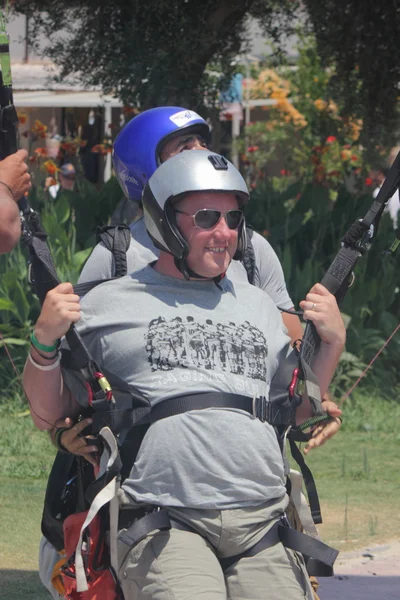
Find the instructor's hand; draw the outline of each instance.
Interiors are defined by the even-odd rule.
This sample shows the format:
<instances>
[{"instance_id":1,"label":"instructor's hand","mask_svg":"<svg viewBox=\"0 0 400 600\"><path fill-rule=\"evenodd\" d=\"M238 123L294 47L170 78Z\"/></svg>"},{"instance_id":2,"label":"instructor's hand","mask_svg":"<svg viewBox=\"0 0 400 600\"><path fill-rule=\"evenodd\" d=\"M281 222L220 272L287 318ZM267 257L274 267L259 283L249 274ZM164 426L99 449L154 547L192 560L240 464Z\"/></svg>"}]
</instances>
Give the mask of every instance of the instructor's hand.
<instances>
[{"instance_id":1,"label":"instructor's hand","mask_svg":"<svg viewBox=\"0 0 400 600\"><path fill-rule=\"evenodd\" d=\"M10 188L12 192L14 200L17 201L28 192L31 187L31 178L28 172L28 168L25 161L28 155L27 151L22 149L0 161L0 180Z\"/></svg>"}]
</instances>

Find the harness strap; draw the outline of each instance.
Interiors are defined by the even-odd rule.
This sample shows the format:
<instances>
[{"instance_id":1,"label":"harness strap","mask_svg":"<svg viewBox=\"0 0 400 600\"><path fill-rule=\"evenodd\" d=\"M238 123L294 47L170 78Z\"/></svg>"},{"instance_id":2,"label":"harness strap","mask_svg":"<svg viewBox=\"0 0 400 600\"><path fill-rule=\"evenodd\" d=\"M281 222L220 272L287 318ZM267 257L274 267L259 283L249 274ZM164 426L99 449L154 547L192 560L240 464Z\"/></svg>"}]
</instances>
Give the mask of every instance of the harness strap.
<instances>
[{"instance_id":1,"label":"harness strap","mask_svg":"<svg viewBox=\"0 0 400 600\"><path fill-rule=\"evenodd\" d=\"M268 420L269 414L269 403L265 397L254 398L235 394L220 392L209 392L175 397L164 400L152 408L149 417L150 423L154 423L159 420L189 411L211 408L232 408L242 410L250 414L264 422Z\"/></svg>"},{"instance_id":2,"label":"harness strap","mask_svg":"<svg viewBox=\"0 0 400 600\"><path fill-rule=\"evenodd\" d=\"M127 274L127 261L126 254L130 244L131 238L131 233L129 228L127 225L121 224L123 225L98 227L97 232L97 242L102 241L105 247L112 253L115 263L115 277L121 277Z\"/></svg>"},{"instance_id":3,"label":"harness strap","mask_svg":"<svg viewBox=\"0 0 400 600\"><path fill-rule=\"evenodd\" d=\"M99 285L103 283L117 279L116 277L111 277L113 278L109 278L98 280L89 281L76 284L72 287L74 288L74 293L82 297L84 296L93 289Z\"/></svg>"},{"instance_id":4,"label":"harness strap","mask_svg":"<svg viewBox=\"0 0 400 600\"><path fill-rule=\"evenodd\" d=\"M315 481L311 472L304 459L302 454L293 439L292 440L289 435L289 442L292 456L299 466L304 480L305 487L306 487L309 504L312 517L315 524L322 524L322 519L321 510L317 491Z\"/></svg>"},{"instance_id":5,"label":"harness strap","mask_svg":"<svg viewBox=\"0 0 400 600\"><path fill-rule=\"evenodd\" d=\"M313 572L309 574L320 576L333 576L333 566L338 554L337 550L314 538L292 529L287 522L286 517L283 517L273 525L260 541L244 552L230 557L218 558L222 568L225 571L236 562L244 558L254 556L264 550L280 542L287 548L304 555L308 571L309 562ZM174 528L202 535L188 525L178 520L169 518L167 510L163 509L150 512L137 519L138 509L128 509L120 512L119 527L125 529L119 535L119 540L131 547L137 544L153 531L160 530L166 531Z\"/></svg>"},{"instance_id":6,"label":"harness strap","mask_svg":"<svg viewBox=\"0 0 400 600\"><path fill-rule=\"evenodd\" d=\"M76 588L78 592L84 592L88 590L88 582L85 568L83 538L85 530L91 523L103 506L112 501L116 496L119 485L119 478L116 474L97 495L92 503L81 528L75 554ZM117 442L111 431L106 427L99 433L108 447L107 452L103 452L100 467L100 477L103 472L113 468L114 465L119 459ZM110 553L111 565L115 570L118 566L117 561L116 535L117 524L110 522L110 533L114 533L115 539L110 541Z\"/></svg>"},{"instance_id":7,"label":"harness strap","mask_svg":"<svg viewBox=\"0 0 400 600\"><path fill-rule=\"evenodd\" d=\"M152 532L158 530L162 531L171 529L172 523L166 510L151 511L140 518L136 519L137 510L133 509L121 511L118 523L118 527L126 530L119 534L118 539L131 547L137 544Z\"/></svg>"}]
</instances>

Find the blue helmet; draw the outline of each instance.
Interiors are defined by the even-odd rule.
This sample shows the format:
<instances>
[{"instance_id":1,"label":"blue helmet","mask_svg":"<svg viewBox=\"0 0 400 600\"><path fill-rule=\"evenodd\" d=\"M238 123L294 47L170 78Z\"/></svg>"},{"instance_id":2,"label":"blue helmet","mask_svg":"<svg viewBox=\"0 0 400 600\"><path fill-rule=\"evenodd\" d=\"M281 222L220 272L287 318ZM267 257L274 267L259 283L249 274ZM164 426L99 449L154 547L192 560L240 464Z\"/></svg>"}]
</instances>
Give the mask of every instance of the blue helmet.
<instances>
[{"instance_id":1,"label":"blue helmet","mask_svg":"<svg viewBox=\"0 0 400 600\"><path fill-rule=\"evenodd\" d=\"M126 124L118 135L113 146L113 163L117 179L126 197L133 201L140 202L142 191L148 180L160 164L159 155L162 145L174 135L180 135L184 133L199 133L208 144L210 134L210 130L205 120L193 111L179 107L158 107L142 112Z\"/></svg>"}]
</instances>

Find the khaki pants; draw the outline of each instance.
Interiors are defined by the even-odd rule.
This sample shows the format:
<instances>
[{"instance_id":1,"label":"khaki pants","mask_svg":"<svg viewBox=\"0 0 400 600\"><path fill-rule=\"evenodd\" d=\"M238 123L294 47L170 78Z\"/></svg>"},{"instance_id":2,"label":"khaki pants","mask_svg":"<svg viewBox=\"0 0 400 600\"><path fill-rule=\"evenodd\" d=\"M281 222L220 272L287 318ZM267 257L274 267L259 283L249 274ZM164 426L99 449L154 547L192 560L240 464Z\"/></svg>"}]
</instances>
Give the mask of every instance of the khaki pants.
<instances>
[{"instance_id":1,"label":"khaki pants","mask_svg":"<svg viewBox=\"0 0 400 600\"><path fill-rule=\"evenodd\" d=\"M301 556L278 543L253 557L243 558L223 572L217 558L236 555L250 548L261 539L277 519L278 514L271 516L271 507L266 505L262 507L219 511L169 508L169 515L186 523L201 534L173 529L169 531L153 533L133 547L119 540L118 545L119 578L126 600L313 600L313 593Z\"/></svg>"}]
</instances>

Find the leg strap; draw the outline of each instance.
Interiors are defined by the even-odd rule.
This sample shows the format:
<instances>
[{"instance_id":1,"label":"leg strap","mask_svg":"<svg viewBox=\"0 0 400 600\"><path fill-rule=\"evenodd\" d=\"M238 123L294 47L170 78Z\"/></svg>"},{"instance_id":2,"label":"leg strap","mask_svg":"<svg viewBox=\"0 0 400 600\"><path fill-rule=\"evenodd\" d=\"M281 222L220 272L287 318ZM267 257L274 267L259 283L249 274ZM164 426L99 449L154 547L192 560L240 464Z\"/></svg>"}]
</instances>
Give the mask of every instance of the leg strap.
<instances>
[{"instance_id":1,"label":"leg strap","mask_svg":"<svg viewBox=\"0 0 400 600\"><path fill-rule=\"evenodd\" d=\"M288 526L285 516L280 521L276 522L260 541L243 553L229 557L218 559L224 571L236 562L244 558L254 556L260 552L280 542L286 547L303 555L310 575L323 576L333 576L333 566L338 554L337 550L316 539L292 529ZM119 540L132 547L141 541L150 533L157 530L168 530L175 528L200 535L199 532L182 522L175 519L171 519L165 509L154 510L143 515L142 510L129 509L120 512L119 527L127 530L119 534Z\"/></svg>"},{"instance_id":2,"label":"leg strap","mask_svg":"<svg viewBox=\"0 0 400 600\"><path fill-rule=\"evenodd\" d=\"M310 575L323 576L333 576L333 566L338 554L337 550L312 537L299 532L291 528L286 522L286 518L282 518L280 521L276 522L261 540L245 552L234 556L219 559L221 566L224 571L236 562L244 558L253 556L266 549L280 542L286 547L303 555L306 563L307 570ZM318 556L318 559L313 557Z\"/></svg>"}]
</instances>

